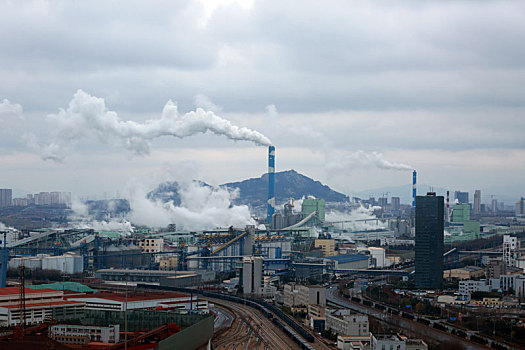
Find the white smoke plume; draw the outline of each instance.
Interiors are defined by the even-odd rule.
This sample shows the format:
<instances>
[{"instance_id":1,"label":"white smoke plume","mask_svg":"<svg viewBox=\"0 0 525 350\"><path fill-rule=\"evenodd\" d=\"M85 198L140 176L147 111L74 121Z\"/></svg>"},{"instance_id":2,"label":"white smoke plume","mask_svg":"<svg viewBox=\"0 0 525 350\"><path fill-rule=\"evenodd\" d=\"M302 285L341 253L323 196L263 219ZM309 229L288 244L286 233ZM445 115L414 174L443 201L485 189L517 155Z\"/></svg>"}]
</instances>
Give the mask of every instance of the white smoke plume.
<instances>
[{"instance_id":1,"label":"white smoke plume","mask_svg":"<svg viewBox=\"0 0 525 350\"><path fill-rule=\"evenodd\" d=\"M125 235L129 234L134 232L134 229L132 225L128 220L122 219L120 220L116 219L112 219L108 221L99 221L95 220L89 221L84 221L79 223L75 225L75 228L86 229L92 229L96 231L104 231L119 232Z\"/></svg>"},{"instance_id":2,"label":"white smoke plume","mask_svg":"<svg viewBox=\"0 0 525 350\"><path fill-rule=\"evenodd\" d=\"M334 175L334 173L338 173L350 171L356 168L371 167L378 168L384 170L413 170L412 166L401 163L391 162L385 159L381 153L377 152L367 152L362 150L358 150L354 152L346 153L338 152L331 139L318 130L306 124L289 126L282 123L277 109L275 105L269 105L266 107L267 117L270 121L268 124L272 127L272 135L278 135L286 137L295 136L296 139L307 140L307 146L314 152L322 152L325 156L325 168L329 176Z\"/></svg>"},{"instance_id":3,"label":"white smoke plume","mask_svg":"<svg viewBox=\"0 0 525 350\"><path fill-rule=\"evenodd\" d=\"M129 221L125 219L110 218L108 221L102 221L94 220L89 214L88 206L83 202L77 198L73 198L71 208L75 214L69 217L73 222L71 226L78 229L93 229L96 231L108 231L119 232L125 235L132 233L134 231L133 227Z\"/></svg>"},{"instance_id":4,"label":"white smoke plume","mask_svg":"<svg viewBox=\"0 0 525 350\"><path fill-rule=\"evenodd\" d=\"M83 138L95 136L101 141L123 147L138 155L145 155L149 153L151 145L151 141L162 136L171 136L179 138L183 138L200 133L210 132L237 141L249 141L260 146L268 146L272 143L267 137L256 131L248 128L234 125L229 121L218 116L213 112L198 108L194 111L179 115L176 104L170 100L165 104L160 118L146 120L144 123L120 119L117 113L107 109L104 99L90 95L79 89L74 95L67 109L60 109L58 113L47 116L48 120L56 125L58 131L53 141L47 145L43 146L39 145L34 138L28 137L30 145L44 150L42 157L49 160L62 161L77 141Z\"/></svg>"},{"instance_id":5,"label":"white smoke plume","mask_svg":"<svg viewBox=\"0 0 525 350\"><path fill-rule=\"evenodd\" d=\"M178 229L185 230L200 230L231 226L242 227L255 224L248 207L244 205L236 206L230 202L238 195L237 191L228 191L227 189L204 186L195 181L181 183L178 193L181 200L180 205L176 205L171 201L166 203L161 201L147 198L148 188L139 182L135 182L129 186L128 200L130 201L131 212L128 218L135 224L157 227L164 227L170 224L176 224Z\"/></svg>"},{"instance_id":6,"label":"white smoke plume","mask_svg":"<svg viewBox=\"0 0 525 350\"><path fill-rule=\"evenodd\" d=\"M326 213L326 222L340 222L345 221L345 224L336 224L336 228L343 228L349 230L355 231L379 229L385 228L386 224L380 221L359 221L357 220L372 219L378 219L374 214L375 210L381 209L381 207L377 207L371 206L367 208L363 206L360 206L348 212L344 212L333 210Z\"/></svg>"},{"instance_id":7,"label":"white smoke plume","mask_svg":"<svg viewBox=\"0 0 525 350\"><path fill-rule=\"evenodd\" d=\"M414 168L408 164L393 162L391 162L385 159L381 153L377 152L367 152L360 150L356 151L356 152L344 154L335 152L328 153L326 160L326 168L329 173L333 172L348 171L358 167L360 168L365 167L375 167L381 169L387 170L410 171Z\"/></svg>"}]
</instances>

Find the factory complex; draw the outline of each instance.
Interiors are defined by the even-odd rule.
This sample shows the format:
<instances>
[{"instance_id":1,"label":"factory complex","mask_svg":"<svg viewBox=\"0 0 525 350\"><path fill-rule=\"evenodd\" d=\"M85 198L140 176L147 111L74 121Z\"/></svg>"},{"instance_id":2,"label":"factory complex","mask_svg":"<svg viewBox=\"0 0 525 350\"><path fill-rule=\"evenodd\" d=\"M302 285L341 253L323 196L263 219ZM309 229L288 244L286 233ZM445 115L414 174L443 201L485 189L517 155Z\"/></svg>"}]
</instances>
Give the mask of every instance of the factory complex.
<instances>
[{"instance_id":1,"label":"factory complex","mask_svg":"<svg viewBox=\"0 0 525 350\"><path fill-rule=\"evenodd\" d=\"M369 317L379 317L366 308L389 309L391 316L419 319L426 325L439 324L405 310L411 308L430 313L441 307L521 307L525 289L525 256L520 242L524 237L523 197L510 212L493 201L490 208L481 203L480 191L475 192L473 206L468 200L468 192L456 191L452 205L449 190L442 196L432 192L417 196L417 172L412 173L412 204L402 204L399 197L353 198L346 203L333 203L305 192L302 199L275 203L275 148L270 145L268 157L268 190L266 215L243 227L226 227L198 231L178 230L174 224L165 228L137 227L131 232L65 227L2 230L0 293L0 344L22 344L33 337L43 336L59 348L195 349L207 345L211 347L229 317L224 315L235 312L230 303L240 303L254 308L303 348L310 348L314 332L334 349L363 349L391 347L426 350L425 340L407 338L402 332L379 333L370 328ZM367 212L365 216L355 217L348 215L335 219L329 214L335 210ZM70 201L70 195L60 195L54 201ZM10 193L3 191L2 200L7 203ZM257 334L251 323L247 334ZM401 312L402 301L407 306ZM499 344L493 339L487 343Z\"/></svg>"}]
</instances>

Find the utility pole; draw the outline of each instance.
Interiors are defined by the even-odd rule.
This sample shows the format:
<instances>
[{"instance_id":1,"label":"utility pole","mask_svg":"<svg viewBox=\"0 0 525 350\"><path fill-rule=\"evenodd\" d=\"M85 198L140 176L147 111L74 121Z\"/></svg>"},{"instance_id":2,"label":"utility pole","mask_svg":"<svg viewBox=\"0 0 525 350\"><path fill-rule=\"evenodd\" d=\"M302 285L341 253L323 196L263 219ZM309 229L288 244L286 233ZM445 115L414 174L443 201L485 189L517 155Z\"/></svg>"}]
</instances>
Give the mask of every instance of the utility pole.
<instances>
[{"instance_id":1,"label":"utility pole","mask_svg":"<svg viewBox=\"0 0 525 350\"><path fill-rule=\"evenodd\" d=\"M128 340L128 320L127 316L128 308L128 278L129 274L127 273L125 273L125 279L126 277L125 286L125 324L124 329L125 327L125 344L124 346L125 350L127 350Z\"/></svg>"}]
</instances>

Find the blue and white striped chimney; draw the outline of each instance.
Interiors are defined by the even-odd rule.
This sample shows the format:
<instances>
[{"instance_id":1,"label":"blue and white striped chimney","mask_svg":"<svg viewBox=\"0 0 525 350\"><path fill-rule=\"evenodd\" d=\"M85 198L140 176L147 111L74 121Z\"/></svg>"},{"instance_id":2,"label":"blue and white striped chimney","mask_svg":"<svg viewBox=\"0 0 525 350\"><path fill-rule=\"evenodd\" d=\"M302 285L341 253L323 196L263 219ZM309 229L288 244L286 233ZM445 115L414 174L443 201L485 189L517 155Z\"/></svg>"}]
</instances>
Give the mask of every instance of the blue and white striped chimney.
<instances>
[{"instance_id":1,"label":"blue and white striped chimney","mask_svg":"<svg viewBox=\"0 0 525 350\"><path fill-rule=\"evenodd\" d=\"M275 210L275 146L269 146L268 161L268 190L267 213L267 222L270 223Z\"/></svg>"},{"instance_id":2,"label":"blue and white striped chimney","mask_svg":"<svg viewBox=\"0 0 525 350\"><path fill-rule=\"evenodd\" d=\"M416 202L416 191L417 177L417 173L414 169L413 174L413 197L412 206L413 210L415 210Z\"/></svg>"}]
</instances>

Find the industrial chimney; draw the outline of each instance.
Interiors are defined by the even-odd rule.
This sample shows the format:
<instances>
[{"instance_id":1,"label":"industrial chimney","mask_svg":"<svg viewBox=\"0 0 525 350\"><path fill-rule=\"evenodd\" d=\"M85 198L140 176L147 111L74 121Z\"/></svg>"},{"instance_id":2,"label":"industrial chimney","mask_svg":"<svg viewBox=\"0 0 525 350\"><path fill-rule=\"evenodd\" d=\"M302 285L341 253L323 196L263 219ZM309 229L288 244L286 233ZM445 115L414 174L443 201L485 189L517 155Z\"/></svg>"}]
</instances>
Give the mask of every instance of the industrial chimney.
<instances>
[{"instance_id":1,"label":"industrial chimney","mask_svg":"<svg viewBox=\"0 0 525 350\"><path fill-rule=\"evenodd\" d=\"M267 222L271 224L272 217L274 213L275 207L275 146L269 146L268 161L268 190L267 213Z\"/></svg>"},{"instance_id":2,"label":"industrial chimney","mask_svg":"<svg viewBox=\"0 0 525 350\"><path fill-rule=\"evenodd\" d=\"M417 173L414 169L413 174L413 191L412 195L413 197L412 206L413 210L415 210L416 202L416 191L417 177Z\"/></svg>"}]
</instances>

